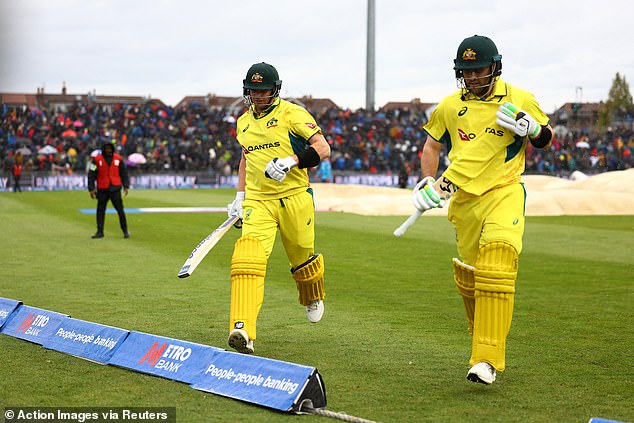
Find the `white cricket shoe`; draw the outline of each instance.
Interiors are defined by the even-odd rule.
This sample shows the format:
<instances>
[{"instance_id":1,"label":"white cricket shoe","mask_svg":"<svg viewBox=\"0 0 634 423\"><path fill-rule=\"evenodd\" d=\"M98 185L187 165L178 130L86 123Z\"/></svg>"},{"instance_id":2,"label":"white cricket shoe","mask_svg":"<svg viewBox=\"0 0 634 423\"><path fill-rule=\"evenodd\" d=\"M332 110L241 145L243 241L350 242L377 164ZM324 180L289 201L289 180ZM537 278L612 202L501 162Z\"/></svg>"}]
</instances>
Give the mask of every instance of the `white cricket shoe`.
<instances>
[{"instance_id":1,"label":"white cricket shoe","mask_svg":"<svg viewBox=\"0 0 634 423\"><path fill-rule=\"evenodd\" d=\"M487 385L491 384L495 381L496 377L496 371L489 363L485 362L480 362L475 365L468 371L467 378L470 381L478 383L482 383Z\"/></svg>"},{"instance_id":2,"label":"white cricket shoe","mask_svg":"<svg viewBox=\"0 0 634 423\"><path fill-rule=\"evenodd\" d=\"M312 323L316 323L320 321L324 313L324 304L322 300L312 300L306 307L307 316L308 320Z\"/></svg>"},{"instance_id":3,"label":"white cricket shoe","mask_svg":"<svg viewBox=\"0 0 634 423\"><path fill-rule=\"evenodd\" d=\"M235 329L230 332L228 340L228 345L232 348L241 353L246 354L253 354L254 350L253 341L249 339L249 337L246 331L241 329Z\"/></svg>"}]
</instances>

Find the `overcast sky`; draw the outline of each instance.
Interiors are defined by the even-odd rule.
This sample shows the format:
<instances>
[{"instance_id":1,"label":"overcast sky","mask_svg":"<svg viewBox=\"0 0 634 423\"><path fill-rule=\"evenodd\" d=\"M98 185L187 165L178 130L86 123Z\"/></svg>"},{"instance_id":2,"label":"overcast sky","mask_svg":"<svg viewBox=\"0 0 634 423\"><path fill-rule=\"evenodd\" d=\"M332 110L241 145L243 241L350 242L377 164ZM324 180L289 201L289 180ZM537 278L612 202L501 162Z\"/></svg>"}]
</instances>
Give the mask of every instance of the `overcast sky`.
<instances>
[{"instance_id":1,"label":"overcast sky","mask_svg":"<svg viewBox=\"0 0 634 423\"><path fill-rule=\"evenodd\" d=\"M242 80L251 64L262 61L275 65L283 81L282 96L330 98L342 107L354 109L365 106L366 29L367 0L271 0L267 1L189 0L0 0L0 92L35 93L40 86L48 93L59 93L65 80L69 94L84 94L93 90L102 95L149 95L173 106L185 95L241 96ZM491 36L503 57L503 78L534 93L544 110L549 113L569 101L595 102L606 99L616 72L624 76L631 88L634 81L634 26L632 1L536 0L513 1L449 0L376 0L376 107L391 101L408 101L418 97L424 102L437 102L456 88L452 67L458 44L466 37L476 34Z\"/></svg>"}]
</instances>

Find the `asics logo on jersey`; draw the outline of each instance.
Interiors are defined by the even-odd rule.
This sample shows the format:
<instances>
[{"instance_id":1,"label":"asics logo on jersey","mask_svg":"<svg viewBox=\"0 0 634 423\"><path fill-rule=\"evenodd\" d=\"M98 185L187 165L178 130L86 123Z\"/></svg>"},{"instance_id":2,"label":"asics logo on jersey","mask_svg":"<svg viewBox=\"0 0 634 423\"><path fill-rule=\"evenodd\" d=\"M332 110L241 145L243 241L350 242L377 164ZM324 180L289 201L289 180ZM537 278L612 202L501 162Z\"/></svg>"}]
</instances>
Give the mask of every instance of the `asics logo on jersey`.
<instances>
[{"instance_id":1,"label":"asics logo on jersey","mask_svg":"<svg viewBox=\"0 0 634 423\"><path fill-rule=\"evenodd\" d=\"M276 142L265 143L257 145L251 145L247 147L243 146L242 147L244 154L248 154L249 152L271 148L280 147L280 144L281 145L279 141L274 141Z\"/></svg>"},{"instance_id":2,"label":"asics logo on jersey","mask_svg":"<svg viewBox=\"0 0 634 423\"><path fill-rule=\"evenodd\" d=\"M458 112L458 116L462 116L465 115L468 109L466 106L464 107Z\"/></svg>"},{"instance_id":3,"label":"asics logo on jersey","mask_svg":"<svg viewBox=\"0 0 634 423\"><path fill-rule=\"evenodd\" d=\"M461 129L458 129L458 134L461 140L466 141L470 141L470 140L475 138L476 135L474 133L470 133L468 134Z\"/></svg>"},{"instance_id":4,"label":"asics logo on jersey","mask_svg":"<svg viewBox=\"0 0 634 423\"><path fill-rule=\"evenodd\" d=\"M247 131L250 125L251 124L247 124L247 125L242 131L243 133Z\"/></svg>"},{"instance_id":5,"label":"asics logo on jersey","mask_svg":"<svg viewBox=\"0 0 634 423\"><path fill-rule=\"evenodd\" d=\"M278 119L274 118L273 118L272 119L268 121L266 125L267 129L270 128L279 126L278 125Z\"/></svg>"}]
</instances>

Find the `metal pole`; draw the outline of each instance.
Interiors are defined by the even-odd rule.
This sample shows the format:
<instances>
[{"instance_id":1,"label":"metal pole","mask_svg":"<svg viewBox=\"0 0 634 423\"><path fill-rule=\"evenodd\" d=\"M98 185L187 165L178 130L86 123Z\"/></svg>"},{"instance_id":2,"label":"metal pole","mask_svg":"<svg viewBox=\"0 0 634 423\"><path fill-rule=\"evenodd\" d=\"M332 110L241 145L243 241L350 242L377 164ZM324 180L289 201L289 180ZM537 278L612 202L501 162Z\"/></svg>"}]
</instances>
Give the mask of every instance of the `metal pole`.
<instances>
[{"instance_id":1,"label":"metal pole","mask_svg":"<svg viewBox=\"0 0 634 423\"><path fill-rule=\"evenodd\" d=\"M366 110L374 111L375 105L375 0L368 0L367 25L367 45L366 68Z\"/></svg>"}]
</instances>

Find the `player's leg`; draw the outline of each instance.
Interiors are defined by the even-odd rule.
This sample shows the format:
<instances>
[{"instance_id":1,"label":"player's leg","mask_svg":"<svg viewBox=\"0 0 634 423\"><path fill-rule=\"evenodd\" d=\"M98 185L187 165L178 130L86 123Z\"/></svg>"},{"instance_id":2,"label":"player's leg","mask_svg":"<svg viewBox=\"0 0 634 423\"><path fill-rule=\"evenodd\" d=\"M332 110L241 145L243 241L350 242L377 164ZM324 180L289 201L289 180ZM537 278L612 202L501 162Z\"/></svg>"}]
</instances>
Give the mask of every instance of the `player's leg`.
<instances>
[{"instance_id":1,"label":"player's leg","mask_svg":"<svg viewBox=\"0 0 634 423\"><path fill-rule=\"evenodd\" d=\"M127 224L126 214L125 214L121 192L120 190L118 191L111 192L111 199L113 206L117 212L119 217L120 227L124 235L128 239L129 235Z\"/></svg>"},{"instance_id":2,"label":"player's leg","mask_svg":"<svg viewBox=\"0 0 634 423\"><path fill-rule=\"evenodd\" d=\"M231 280L232 284L230 310L230 333L228 342L231 347L243 353L253 353L253 342L256 338L257 333L257 319L264 299L264 283L268 258L272 250L277 229L277 223L269 211L266 202L246 200L243 205L244 211L242 237L236 242L232 259Z\"/></svg>"},{"instance_id":3,"label":"player's leg","mask_svg":"<svg viewBox=\"0 0 634 423\"><path fill-rule=\"evenodd\" d=\"M475 303L476 307L470 364L473 366L467 376L472 381L486 383L494 382L496 371L504 371L505 365L506 339L510 329L513 314L515 286L518 269L518 257L521 250L524 225L524 191L522 185L516 185L497 190L491 195L485 206L486 218L483 227L480 246L474 272L475 286Z\"/></svg>"},{"instance_id":4,"label":"player's leg","mask_svg":"<svg viewBox=\"0 0 634 423\"><path fill-rule=\"evenodd\" d=\"M291 265L291 272L297 286L299 297L299 302L306 307L308 320L314 323L322 319L324 308L323 301L325 297L324 280L325 267L323 255L314 253L314 207L312 190L300 193L284 199L280 204L280 233L283 244Z\"/></svg>"},{"instance_id":5,"label":"player's leg","mask_svg":"<svg viewBox=\"0 0 634 423\"><path fill-rule=\"evenodd\" d=\"M264 283L267 260L262 243L254 236L248 235L240 237L235 245L232 259L231 274L231 281L232 285L230 309L230 334L228 342L231 347L243 353L253 353L253 342L256 338L257 318L263 302L264 292Z\"/></svg>"},{"instance_id":6,"label":"player's leg","mask_svg":"<svg viewBox=\"0 0 634 423\"><path fill-rule=\"evenodd\" d=\"M453 258L454 280L458 292L463 301L467 320L469 333L472 335L475 310L475 295L474 267L477 257L482 226L482 218L478 212L479 208L474 205L478 199L459 190L451 200L448 212L448 218L454 225L456 232L457 251L460 258Z\"/></svg>"},{"instance_id":7,"label":"player's leg","mask_svg":"<svg viewBox=\"0 0 634 423\"><path fill-rule=\"evenodd\" d=\"M475 282L474 275L475 267L466 264L456 258L453 258L454 279L458 292L462 298L465 308L468 326L468 330L469 334L473 334L473 330L475 311Z\"/></svg>"}]
</instances>

